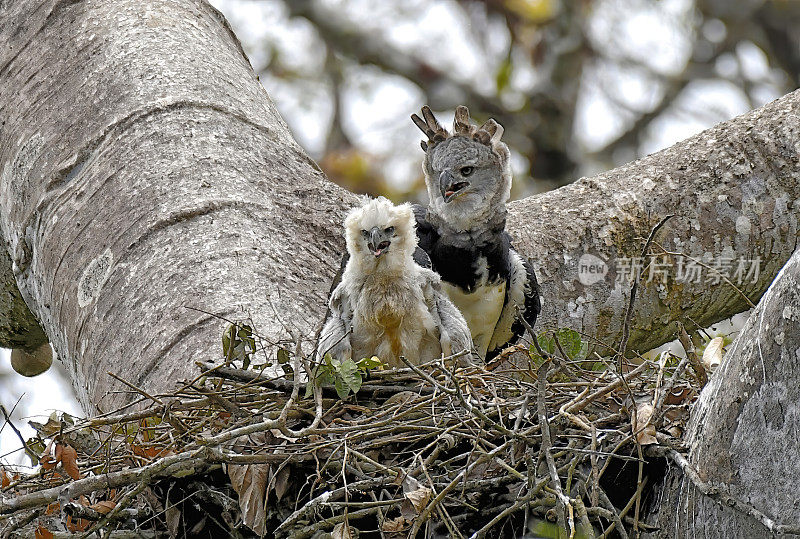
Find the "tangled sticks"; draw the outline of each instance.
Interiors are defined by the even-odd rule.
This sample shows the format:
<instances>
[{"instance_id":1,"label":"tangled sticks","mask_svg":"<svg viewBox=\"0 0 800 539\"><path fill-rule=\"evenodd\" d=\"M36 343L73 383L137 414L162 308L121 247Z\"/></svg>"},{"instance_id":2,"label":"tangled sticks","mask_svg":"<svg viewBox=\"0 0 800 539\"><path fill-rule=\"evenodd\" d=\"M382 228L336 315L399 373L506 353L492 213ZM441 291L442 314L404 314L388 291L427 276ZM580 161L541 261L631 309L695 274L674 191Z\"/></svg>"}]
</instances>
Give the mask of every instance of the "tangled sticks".
<instances>
[{"instance_id":1,"label":"tangled sticks","mask_svg":"<svg viewBox=\"0 0 800 539\"><path fill-rule=\"evenodd\" d=\"M494 536L509 525L520 534L528 521L544 526L550 520L587 535L648 528L637 517L649 471L636 448L644 427L631 427L632 396L650 395L660 409L653 414L658 442L650 446L678 447L677 430L696 391L696 381L682 377L687 363L642 361L622 378L602 361L573 360L559 343L554 355L543 358L517 345L484 369L451 370L441 361L394 370L372 372L356 394L341 401L333 387L308 386L297 377L267 377L259 370L204 364L202 374L171 394L142 396L149 408L75 421L64 419L39 429L52 448L75 447L79 479L61 473L64 466L43 464L38 474L4 483L0 523L6 533L36 526L54 530L65 523L76 531L131 528L157 533L191 520L192 504L202 495L203 525L225 533L274 533L284 537L309 537L318 532L357 528L363 532L381 530L386 537L412 537L423 528L457 536ZM304 359L293 357L294 373L303 370ZM233 486L216 471L225 464Z\"/></svg>"}]
</instances>

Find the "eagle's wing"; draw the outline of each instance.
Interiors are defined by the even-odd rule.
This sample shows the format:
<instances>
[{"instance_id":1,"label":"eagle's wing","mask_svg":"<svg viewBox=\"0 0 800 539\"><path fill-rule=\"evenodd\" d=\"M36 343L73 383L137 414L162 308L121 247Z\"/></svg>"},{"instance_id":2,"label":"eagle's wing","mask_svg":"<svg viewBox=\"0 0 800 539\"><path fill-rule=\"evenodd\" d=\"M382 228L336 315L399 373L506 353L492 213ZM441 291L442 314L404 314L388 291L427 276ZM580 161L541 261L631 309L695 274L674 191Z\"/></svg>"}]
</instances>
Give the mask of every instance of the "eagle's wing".
<instances>
[{"instance_id":1,"label":"eagle's wing","mask_svg":"<svg viewBox=\"0 0 800 539\"><path fill-rule=\"evenodd\" d=\"M346 266L349 259L349 253L345 252L341 259L339 268L335 274L329 290L325 316L323 319L323 326L318 331L315 340L319 343L323 330L331 317L331 307L330 305L334 292L341 283Z\"/></svg>"},{"instance_id":2,"label":"eagle's wing","mask_svg":"<svg viewBox=\"0 0 800 539\"><path fill-rule=\"evenodd\" d=\"M326 320L321 332L317 349L317 356L319 360L327 353L340 360L351 359L352 351L350 336L352 328L352 313L351 302L347 295L346 287L340 282L333 290L330 297Z\"/></svg>"},{"instance_id":3,"label":"eagle's wing","mask_svg":"<svg viewBox=\"0 0 800 539\"><path fill-rule=\"evenodd\" d=\"M535 323L541 311L541 305L540 288L533 266L529 260L523 260L527 279L525 285L525 300L523 316L528 325L532 328L535 327ZM521 329L517 336L525 332Z\"/></svg>"},{"instance_id":4,"label":"eagle's wing","mask_svg":"<svg viewBox=\"0 0 800 539\"><path fill-rule=\"evenodd\" d=\"M419 246L417 246L413 255L413 259L415 263L423 268L428 269L432 269L432 263L428 253Z\"/></svg>"},{"instance_id":5,"label":"eagle's wing","mask_svg":"<svg viewBox=\"0 0 800 539\"><path fill-rule=\"evenodd\" d=\"M507 346L514 343L525 333L526 327L519 318L521 316L533 328L541 308L540 289L532 264L526 260L514 250L510 248L509 257L511 266L506 288L506 299L487 352L487 360L495 356Z\"/></svg>"},{"instance_id":6,"label":"eagle's wing","mask_svg":"<svg viewBox=\"0 0 800 539\"><path fill-rule=\"evenodd\" d=\"M426 220L427 208L415 203L412 207L416 222L416 230L418 241L418 245L414 254L414 261L419 265L427 269L432 269L432 263L428 253L432 241L432 237L436 232L433 226Z\"/></svg>"}]
</instances>

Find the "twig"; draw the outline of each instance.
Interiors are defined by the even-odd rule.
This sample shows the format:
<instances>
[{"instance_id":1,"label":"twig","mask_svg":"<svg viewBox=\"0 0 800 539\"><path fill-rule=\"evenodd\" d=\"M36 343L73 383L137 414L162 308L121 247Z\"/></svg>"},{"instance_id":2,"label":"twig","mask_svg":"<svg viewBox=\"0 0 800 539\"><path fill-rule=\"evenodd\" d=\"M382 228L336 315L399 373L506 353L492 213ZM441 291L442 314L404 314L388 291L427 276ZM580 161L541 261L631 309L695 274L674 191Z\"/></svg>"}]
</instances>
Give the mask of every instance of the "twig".
<instances>
[{"instance_id":1,"label":"twig","mask_svg":"<svg viewBox=\"0 0 800 539\"><path fill-rule=\"evenodd\" d=\"M631 287L629 300L624 317L622 331L622 337L619 345L618 370L621 375L624 374L624 360L627 350L630 328L638 285L645 268L643 267L635 276ZM671 214L666 216L656 225L652 229L643 247L641 257L644 258L658 230L674 215Z\"/></svg>"},{"instance_id":2,"label":"twig","mask_svg":"<svg viewBox=\"0 0 800 539\"><path fill-rule=\"evenodd\" d=\"M679 320L677 323L679 331L678 333L678 337L697 378L701 388L705 386L708 381L708 376L705 367L698 357L693 343L686 331L684 326Z\"/></svg>"},{"instance_id":3,"label":"twig","mask_svg":"<svg viewBox=\"0 0 800 539\"><path fill-rule=\"evenodd\" d=\"M564 512L566 507L569 506L569 498L563 494L560 480L553 456L550 451L552 445L545 401L546 399L546 377L552 362L547 361L542 364L537 373L538 381L538 388L537 407L541 432L541 441L540 452L544 455L550 475L550 479L557 496L557 517L559 528L565 530L567 529ZM570 530L574 535L574 526L570 526Z\"/></svg>"},{"instance_id":4,"label":"twig","mask_svg":"<svg viewBox=\"0 0 800 539\"><path fill-rule=\"evenodd\" d=\"M10 415L4 406L0 404L0 410L5 418L6 424L10 426L15 433L18 438L21 442L26 453L32 460L39 461L39 455L30 448L28 444L25 440L21 433L11 420Z\"/></svg>"}]
</instances>

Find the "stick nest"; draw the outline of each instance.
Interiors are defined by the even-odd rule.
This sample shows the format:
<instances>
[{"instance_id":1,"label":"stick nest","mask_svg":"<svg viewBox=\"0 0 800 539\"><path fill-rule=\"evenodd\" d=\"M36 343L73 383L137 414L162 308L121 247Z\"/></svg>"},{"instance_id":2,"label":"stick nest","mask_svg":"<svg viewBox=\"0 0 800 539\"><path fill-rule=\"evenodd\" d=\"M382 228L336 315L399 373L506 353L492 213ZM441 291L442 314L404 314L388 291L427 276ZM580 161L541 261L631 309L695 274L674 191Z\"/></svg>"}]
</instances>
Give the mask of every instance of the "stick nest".
<instances>
[{"instance_id":1,"label":"stick nest","mask_svg":"<svg viewBox=\"0 0 800 539\"><path fill-rule=\"evenodd\" d=\"M202 374L170 394L151 395L126 383L140 398L138 405L87 420L58 415L37 428L40 436L26 444L26 451L41 464L36 474L23 476L6 467L1 470L0 529L7 537L36 530L37 537L102 530L110 537L171 535L313 537L331 533L333 537L382 536L518 537L527 533L578 537L621 536L650 529L644 521L645 487L658 481L666 452L678 450L689 407L701 389L696 377L686 374L687 361L665 354L655 361L639 358L632 364L579 359L564 350L555 337L555 352L534 353L522 346L512 347L486 367L457 369L445 361L365 374L357 393L342 400L334 387L305 384L295 373L316 371L300 353L278 352L284 373L267 375L262 368L201 364Z\"/></svg>"}]
</instances>

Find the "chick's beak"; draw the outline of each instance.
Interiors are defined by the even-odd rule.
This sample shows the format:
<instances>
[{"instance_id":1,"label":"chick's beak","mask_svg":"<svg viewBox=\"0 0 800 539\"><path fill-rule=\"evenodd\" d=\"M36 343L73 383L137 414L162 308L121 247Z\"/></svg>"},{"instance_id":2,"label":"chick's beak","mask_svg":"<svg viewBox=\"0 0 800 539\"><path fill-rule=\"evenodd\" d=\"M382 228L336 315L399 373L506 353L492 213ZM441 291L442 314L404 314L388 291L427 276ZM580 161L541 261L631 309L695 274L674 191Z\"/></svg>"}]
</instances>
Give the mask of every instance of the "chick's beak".
<instances>
[{"instance_id":1,"label":"chick's beak","mask_svg":"<svg viewBox=\"0 0 800 539\"><path fill-rule=\"evenodd\" d=\"M376 258L385 253L391 243L389 238L381 228L377 227L373 227L370 231L370 238L368 242L368 247Z\"/></svg>"}]
</instances>

